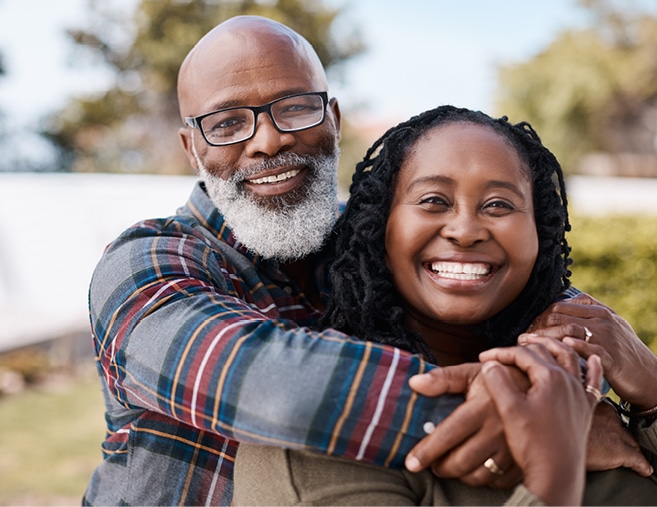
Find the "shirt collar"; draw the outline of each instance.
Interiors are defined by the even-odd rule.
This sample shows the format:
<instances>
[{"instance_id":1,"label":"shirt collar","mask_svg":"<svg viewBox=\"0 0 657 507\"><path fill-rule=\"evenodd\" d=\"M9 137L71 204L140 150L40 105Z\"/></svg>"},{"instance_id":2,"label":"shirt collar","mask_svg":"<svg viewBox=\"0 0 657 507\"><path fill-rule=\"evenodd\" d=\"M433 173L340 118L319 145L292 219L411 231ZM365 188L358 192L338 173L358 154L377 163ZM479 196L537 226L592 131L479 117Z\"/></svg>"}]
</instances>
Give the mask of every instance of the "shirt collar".
<instances>
[{"instance_id":1,"label":"shirt collar","mask_svg":"<svg viewBox=\"0 0 657 507\"><path fill-rule=\"evenodd\" d=\"M229 226L227 225L223 216L216 207L206 192L205 186L202 181L197 181L186 205L181 211L183 213L190 213L207 229L215 236L248 258L255 264L260 264L263 260L261 256L250 251L238 242Z\"/></svg>"}]
</instances>

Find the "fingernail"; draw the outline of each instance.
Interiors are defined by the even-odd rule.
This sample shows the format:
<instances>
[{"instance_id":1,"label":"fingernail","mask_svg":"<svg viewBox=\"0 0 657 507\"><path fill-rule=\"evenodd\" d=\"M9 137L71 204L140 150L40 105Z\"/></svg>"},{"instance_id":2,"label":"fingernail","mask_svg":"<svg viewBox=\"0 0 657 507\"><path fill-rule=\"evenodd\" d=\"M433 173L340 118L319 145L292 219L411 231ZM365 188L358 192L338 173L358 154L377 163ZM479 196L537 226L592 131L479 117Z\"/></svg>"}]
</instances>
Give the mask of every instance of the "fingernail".
<instances>
[{"instance_id":1,"label":"fingernail","mask_svg":"<svg viewBox=\"0 0 657 507\"><path fill-rule=\"evenodd\" d=\"M566 345L571 347L575 345L575 343L574 339L569 337L566 337L562 339L562 343L566 344Z\"/></svg>"},{"instance_id":2,"label":"fingernail","mask_svg":"<svg viewBox=\"0 0 657 507\"><path fill-rule=\"evenodd\" d=\"M527 336L523 334L518 337L518 340L517 340L520 345L526 344L527 340Z\"/></svg>"},{"instance_id":3,"label":"fingernail","mask_svg":"<svg viewBox=\"0 0 657 507\"><path fill-rule=\"evenodd\" d=\"M420 471L421 467L421 464L419 460L414 456L408 456L405 462L406 469L412 472L416 472Z\"/></svg>"}]
</instances>

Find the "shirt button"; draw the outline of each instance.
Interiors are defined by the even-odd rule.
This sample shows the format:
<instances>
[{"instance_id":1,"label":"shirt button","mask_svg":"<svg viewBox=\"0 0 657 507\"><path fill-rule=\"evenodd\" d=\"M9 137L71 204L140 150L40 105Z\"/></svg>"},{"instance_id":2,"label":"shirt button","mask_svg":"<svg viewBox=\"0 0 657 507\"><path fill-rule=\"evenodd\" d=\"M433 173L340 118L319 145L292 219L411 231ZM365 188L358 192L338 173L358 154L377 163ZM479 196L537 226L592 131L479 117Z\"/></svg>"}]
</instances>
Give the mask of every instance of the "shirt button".
<instances>
[{"instance_id":1,"label":"shirt button","mask_svg":"<svg viewBox=\"0 0 657 507\"><path fill-rule=\"evenodd\" d=\"M288 295L293 293L293 288L290 286L286 286L285 285L284 290Z\"/></svg>"},{"instance_id":2,"label":"shirt button","mask_svg":"<svg viewBox=\"0 0 657 507\"><path fill-rule=\"evenodd\" d=\"M435 427L435 425L433 422L429 421L427 422L425 422L423 426L423 429L426 434L430 434L434 431Z\"/></svg>"}]
</instances>

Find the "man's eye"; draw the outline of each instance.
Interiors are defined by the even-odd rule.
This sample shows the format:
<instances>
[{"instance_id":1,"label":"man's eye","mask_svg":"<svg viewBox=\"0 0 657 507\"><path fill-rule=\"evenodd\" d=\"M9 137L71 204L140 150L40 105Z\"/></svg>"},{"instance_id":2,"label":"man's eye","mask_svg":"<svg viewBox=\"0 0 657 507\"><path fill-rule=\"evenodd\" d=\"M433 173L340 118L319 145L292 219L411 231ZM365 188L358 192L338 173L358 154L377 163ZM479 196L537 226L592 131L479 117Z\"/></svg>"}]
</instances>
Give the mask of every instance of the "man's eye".
<instances>
[{"instance_id":1,"label":"man's eye","mask_svg":"<svg viewBox=\"0 0 657 507\"><path fill-rule=\"evenodd\" d=\"M211 126L211 130L215 130L228 129L236 127L243 123L243 118L228 118L218 121Z\"/></svg>"},{"instance_id":2,"label":"man's eye","mask_svg":"<svg viewBox=\"0 0 657 507\"><path fill-rule=\"evenodd\" d=\"M243 130L248 129L250 125L248 121L244 116L238 115L213 118L211 117L206 120L203 125L204 131L208 136L217 137L223 137L236 135Z\"/></svg>"},{"instance_id":3,"label":"man's eye","mask_svg":"<svg viewBox=\"0 0 657 507\"><path fill-rule=\"evenodd\" d=\"M315 114L320 108L305 104L300 103L287 106L283 109L278 112L278 115L286 117L308 115Z\"/></svg>"}]
</instances>

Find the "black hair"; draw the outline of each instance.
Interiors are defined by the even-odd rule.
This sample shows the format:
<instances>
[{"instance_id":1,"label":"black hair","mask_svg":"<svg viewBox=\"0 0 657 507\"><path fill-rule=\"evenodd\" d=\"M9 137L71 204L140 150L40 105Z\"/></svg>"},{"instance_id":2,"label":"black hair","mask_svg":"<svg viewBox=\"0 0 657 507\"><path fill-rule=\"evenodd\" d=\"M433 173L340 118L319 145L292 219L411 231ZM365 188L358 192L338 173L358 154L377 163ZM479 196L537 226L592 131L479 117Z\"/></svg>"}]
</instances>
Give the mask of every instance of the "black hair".
<instances>
[{"instance_id":1,"label":"black hair","mask_svg":"<svg viewBox=\"0 0 657 507\"><path fill-rule=\"evenodd\" d=\"M514 147L527 168L532 182L534 210L539 243L538 256L527 284L517 298L497 315L473 328L475 333L485 339L488 347L514 345L518 335L570 285L570 250L564 234L570 230L563 172L556 158L542 143L538 135L528 123L511 124L506 117L495 119L481 112L450 106L441 106L416 116L390 129L369 148L363 160L357 165L350 189L350 198L344 212L336 224L332 237L334 260L330 273L332 292L322 324L366 340L390 344L435 360L421 336L403 324L404 302L394 287L391 274L385 263L385 232L397 176L404 161L419 139L431 129L457 122L471 123L490 127Z\"/></svg>"}]
</instances>

